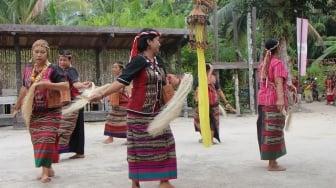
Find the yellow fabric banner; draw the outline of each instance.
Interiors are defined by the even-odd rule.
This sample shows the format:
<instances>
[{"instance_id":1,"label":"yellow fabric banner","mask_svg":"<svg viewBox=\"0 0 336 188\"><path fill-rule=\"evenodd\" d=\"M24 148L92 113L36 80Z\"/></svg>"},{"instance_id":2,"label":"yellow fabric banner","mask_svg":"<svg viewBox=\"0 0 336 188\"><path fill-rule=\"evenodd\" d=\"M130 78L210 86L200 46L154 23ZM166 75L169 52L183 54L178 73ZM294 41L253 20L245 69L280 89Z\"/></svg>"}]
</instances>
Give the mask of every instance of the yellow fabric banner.
<instances>
[{"instance_id":1,"label":"yellow fabric banner","mask_svg":"<svg viewBox=\"0 0 336 188\"><path fill-rule=\"evenodd\" d=\"M209 115L209 109L208 88L208 82L206 70L204 51L205 50L201 48L197 48L198 64L198 84L199 82L198 89L198 103L200 123L201 135L202 135L203 145L206 147L210 147L212 144L211 137L211 133Z\"/></svg>"}]
</instances>

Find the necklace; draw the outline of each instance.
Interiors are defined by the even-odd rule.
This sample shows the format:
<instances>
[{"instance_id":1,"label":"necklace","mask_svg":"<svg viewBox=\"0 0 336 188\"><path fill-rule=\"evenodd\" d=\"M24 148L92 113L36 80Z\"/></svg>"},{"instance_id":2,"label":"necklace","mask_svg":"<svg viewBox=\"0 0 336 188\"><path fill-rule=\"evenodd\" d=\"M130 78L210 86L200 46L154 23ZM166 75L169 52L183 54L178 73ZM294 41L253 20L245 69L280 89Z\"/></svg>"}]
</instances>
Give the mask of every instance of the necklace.
<instances>
[{"instance_id":1,"label":"necklace","mask_svg":"<svg viewBox=\"0 0 336 188\"><path fill-rule=\"evenodd\" d=\"M40 71L37 70L37 64L35 63L32 71L31 78L31 82L32 84L41 80L42 78L42 77L47 69L48 65L46 64L45 63Z\"/></svg>"}]
</instances>

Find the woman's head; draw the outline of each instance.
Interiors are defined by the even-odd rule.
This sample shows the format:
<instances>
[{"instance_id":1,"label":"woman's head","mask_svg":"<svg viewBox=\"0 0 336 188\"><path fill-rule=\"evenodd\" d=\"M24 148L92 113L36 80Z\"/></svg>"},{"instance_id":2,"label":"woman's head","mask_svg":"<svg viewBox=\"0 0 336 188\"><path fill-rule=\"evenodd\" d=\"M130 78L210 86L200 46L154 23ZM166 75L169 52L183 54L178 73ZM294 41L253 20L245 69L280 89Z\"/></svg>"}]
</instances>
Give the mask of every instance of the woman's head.
<instances>
[{"instance_id":1,"label":"woman's head","mask_svg":"<svg viewBox=\"0 0 336 188\"><path fill-rule=\"evenodd\" d=\"M158 40L160 35L156 30L148 28L143 28L140 33L141 35L138 40L138 43L137 48L139 52L142 52L146 50L150 47L151 47L149 42L154 40L156 39ZM158 48L160 45L160 43L158 43Z\"/></svg>"},{"instance_id":2,"label":"woman's head","mask_svg":"<svg viewBox=\"0 0 336 188\"><path fill-rule=\"evenodd\" d=\"M139 53L141 53L147 50L152 50L153 53L158 53L160 45L159 38L161 34L156 30L151 28L145 28L140 31L140 32L135 38L133 44L131 54L131 59Z\"/></svg>"},{"instance_id":3,"label":"woman's head","mask_svg":"<svg viewBox=\"0 0 336 188\"><path fill-rule=\"evenodd\" d=\"M123 62L119 61L115 62L112 66L112 70L114 76L115 74L115 76L120 74L124 69L124 67Z\"/></svg>"},{"instance_id":4,"label":"woman's head","mask_svg":"<svg viewBox=\"0 0 336 188\"><path fill-rule=\"evenodd\" d=\"M272 56L278 54L279 50L279 41L278 41L274 39L270 39L266 41L265 46L265 52L264 57L263 64L261 72L261 76L263 79L267 77L269 64Z\"/></svg>"},{"instance_id":5,"label":"woman's head","mask_svg":"<svg viewBox=\"0 0 336 188\"><path fill-rule=\"evenodd\" d=\"M265 46L265 50L266 52L270 52L272 56L273 55L276 54L278 51L279 43L280 42L274 39L270 39L266 41Z\"/></svg>"},{"instance_id":6,"label":"woman's head","mask_svg":"<svg viewBox=\"0 0 336 188\"><path fill-rule=\"evenodd\" d=\"M70 67L72 62L72 56L70 51L68 50L60 50L59 55L59 66L63 69Z\"/></svg>"},{"instance_id":7,"label":"woman's head","mask_svg":"<svg viewBox=\"0 0 336 188\"><path fill-rule=\"evenodd\" d=\"M40 39L36 41L35 41L32 46L32 53L33 59L35 63L46 63L47 61L48 56L50 49L48 44L47 41Z\"/></svg>"}]
</instances>

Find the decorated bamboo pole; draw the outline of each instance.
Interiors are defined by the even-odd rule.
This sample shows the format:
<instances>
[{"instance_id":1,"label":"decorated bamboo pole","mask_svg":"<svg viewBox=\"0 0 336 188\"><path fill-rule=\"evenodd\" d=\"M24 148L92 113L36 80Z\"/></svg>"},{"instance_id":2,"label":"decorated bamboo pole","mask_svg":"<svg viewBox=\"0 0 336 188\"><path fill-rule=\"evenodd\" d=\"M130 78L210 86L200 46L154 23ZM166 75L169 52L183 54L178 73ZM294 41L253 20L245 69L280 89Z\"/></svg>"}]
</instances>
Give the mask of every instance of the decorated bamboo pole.
<instances>
[{"instance_id":1,"label":"decorated bamboo pole","mask_svg":"<svg viewBox=\"0 0 336 188\"><path fill-rule=\"evenodd\" d=\"M198 104L199 112L200 126L203 143L204 147L209 147L212 145L210 124L209 115L209 109L208 88L208 84L207 77L205 60L204 51L208 47L207 36L207 32L206 28L208 23L208 16L204 13L202 9L201 10L202 1L194 0L195 7L187 18L187 22L189 26L190 32L190 41L189 45L191 49L196 49L197 53L198 63Z\"/></svg>"}]
</instances>

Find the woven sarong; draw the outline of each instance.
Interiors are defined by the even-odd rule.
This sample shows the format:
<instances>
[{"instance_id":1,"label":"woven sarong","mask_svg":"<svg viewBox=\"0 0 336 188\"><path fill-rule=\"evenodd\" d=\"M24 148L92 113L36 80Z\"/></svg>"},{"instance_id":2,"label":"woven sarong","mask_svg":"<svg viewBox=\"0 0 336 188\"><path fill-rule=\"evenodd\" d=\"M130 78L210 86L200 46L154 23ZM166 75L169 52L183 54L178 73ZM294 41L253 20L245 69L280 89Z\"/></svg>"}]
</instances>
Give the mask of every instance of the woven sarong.
<instances>
[{"instance_id":1,"label":"woven sarong","mask_svg":"<svg viewBox=\"0 0 336 188\"><path fill-rule=\"evenodd\" d=\"M69 144L71 136L76 126L76 124L78 117L78 111L76 111L62 116L62 122L59 129L59 153L64 153L69 152Z\"/></svg>"},{"instance_id":2,"label":"woven sarong","mask_svg":"<svg viewBox=\"0 0 336 188\"><path fill-rule=\"evenodd\" d=\"M211 131L214 131L214 138L216 138L220 143L219 130L219 107L220 106L216 105L212 107L209 107L209 112L210 112L209 116L210 124ZM199 111L197 105L194 110L194 127L196 132L201 132L200 128Z\"/></svg>"},{"instance_id":3,"label":"woven sarong","mask_svg":"<svg viewBox=\"0 0 336 188\"><path fill-rule=\"evenodd\" d=\"M33 112L31 118L29 129L34 150L35 164L36 167L51 167L52 162L58 162L59 157L58 152L58 129L60 125L61 119L61 111L60 107L55 109L42 111L43 112Z\"/></svg>"},{"instance_id":4,"label":"woven sarong","mask_svg":"<svg viewBox=\"0 0 336 188\"><path fill-rule=\"evenodd\" d=\"M126 124L126 115L127 115L126 111L126 107L120 106L112 106L110 111L106 119L104 133L104 135L109 136L121 138L126 138L127 125Z\"/></svg>"},{"instance_id":5,"label":"woven sarong","mask_svg":"<svg viewBox=\"0 0 336 188\"><path fill-rule=\"evenodd\" d=\"M263 106L262 109L262 125L261 130L260 151L261 159L264 160L276 159L286 154L286 149L283 130L285 123L285 116L281 113L278 110L276 105L271 105L273 106Z\"/></svg>"},{"instance_id":6,"label":"woven sarong","mask_svg":"<svg viewBox=\"0 0 336 188\"><path fill-rule=\"evenodd\" d=\"M334 93L327 93L326 100L328 102L333 102L334 100Z\"/></svg>"},{"instance_id":7,"label":"woven sarong","mask_svg":"<svg viewBox=\"0 0 336 188\"><path fill-rule=\"evenodd\" d=\"M153 119L153 117L145 117L132 114L128 113L127 122L128 129L127 130L127 159L129 167L129 178L135 181L151 181L162 180L177 179L177 168L175 148L175 141L172 133L170 128L167 128L162 135L155 137L150 136L147 131L149 124Z\"/></svg>"}]
</instances>

